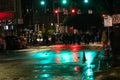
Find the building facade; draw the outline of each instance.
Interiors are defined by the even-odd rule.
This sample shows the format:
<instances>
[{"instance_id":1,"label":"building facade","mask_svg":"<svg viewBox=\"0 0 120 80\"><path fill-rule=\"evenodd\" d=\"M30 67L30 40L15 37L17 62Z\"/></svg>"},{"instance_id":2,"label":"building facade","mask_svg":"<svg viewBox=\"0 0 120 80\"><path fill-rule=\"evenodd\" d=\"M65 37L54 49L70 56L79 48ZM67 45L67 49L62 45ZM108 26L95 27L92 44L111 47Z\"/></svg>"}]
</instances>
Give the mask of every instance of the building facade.
<instances>
[{"instance_id":1,"label":"building facade","mask_svg":"<svg viewBox=\"0 0 120 80\"><path fill-rule=\"evenodd\" d=\"M23 24L22 20L21 5L21 1L19 0L8 0L10 1L6 0L0 0L0 33L6 35L17 35L18 25L19 24Z\"/></svg>"}]
</instances>

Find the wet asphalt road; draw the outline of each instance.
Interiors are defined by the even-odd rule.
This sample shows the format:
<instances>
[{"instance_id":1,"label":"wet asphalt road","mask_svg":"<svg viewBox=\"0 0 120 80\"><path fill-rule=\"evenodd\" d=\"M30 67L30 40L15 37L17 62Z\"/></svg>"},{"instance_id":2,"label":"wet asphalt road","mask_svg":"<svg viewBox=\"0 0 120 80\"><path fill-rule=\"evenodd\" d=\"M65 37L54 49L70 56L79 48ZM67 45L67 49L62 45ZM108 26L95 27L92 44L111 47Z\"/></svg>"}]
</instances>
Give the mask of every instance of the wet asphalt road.
<instances>
[{"instance_id":1,"label":"wet asphalt road","mask_svg":"<svg viewBox=\"0 0 120 80\"><path fill-rule=\"evenodd\" d=\"M67 46L63 45L52 45L54 46L31 47L29 49L25 49L21 50L7 52L3 55L1 55L0 62L0 80L94 80L94 72L105 69L107 69L107 67L104 67L107 66L109 66L105 63L100 61L100 57L103 57L103 51L99 47L91 48L85 48L85 45L84 47L79 45L71 45ZM102 65L106 65L105 66L102 66ZM101 62L102 64L101 66Z\"/></svg>"}]
</instances>

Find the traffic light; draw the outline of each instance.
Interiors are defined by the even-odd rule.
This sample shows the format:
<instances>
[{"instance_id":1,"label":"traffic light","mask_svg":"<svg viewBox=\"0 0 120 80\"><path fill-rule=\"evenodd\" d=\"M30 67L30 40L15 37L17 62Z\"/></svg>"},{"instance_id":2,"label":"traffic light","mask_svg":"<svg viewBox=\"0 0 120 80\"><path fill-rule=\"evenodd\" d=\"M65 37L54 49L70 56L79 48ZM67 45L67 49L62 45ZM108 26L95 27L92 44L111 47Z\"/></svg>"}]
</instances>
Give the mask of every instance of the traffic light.
<instances>
[{"instance_id":1,"label":"traffic light","mask_svg":"<svg viewBox=\"0 0 120 80\"><path fill-rule=\"evenodd\" d=\"M84 0L84 3L88 3L88 0Z\"/></svg>"},{"instance_id":2,"label":"traffic light","mask_svg":"<svg viewBox=\"0 0 120 80\"><path fill-rule=\"evenodd\" d=\"M57 8L55 11L54 9L54 13L57 14L58 12Z\"/></svg>"},{"instance_id":3,"label":"traffic light","mask_svg":"<svg viewBox=\"0 0 120 80\"><path fill-rule=\"evenodd\" d=\"M71 13L74 14L76 13L76 9L71 9Z\"/></svg>"},{"instance_id":4,"label":"traffic light","mask_svg":"<svg viewBox=\"0 0 120 80\"><path fill-rule=\"evenodd\" d=\"M68 6L68 2L69 4L68 0L60 0L61 2L61 6Z\"/></svg>"},{"instance_id":5,"label":"traffic light","mask_svg":"<svg viewBox=\"0 0 120 80\"><path fill-rule=\"evenodd\" d=\"M103 19L106 15L107 14L102 14Z\"/></svg>"},{"instance_id":6,"label":"traffic light","mask_svg":"<svg viewBox=\"0 0 120 80\"><path fill-rule=\"evenodd\" d=\"M75 13L75 9L72 9L71 12L74 13Z\"/></svg>"},{"instance_id":7,"label":"traffic light","mask_svg":"<svg viewBox=\"0 0 120 80\"><path fill-rule=\"evenodd\" d=\"M45 5L45 0L41 0L40 3L41 5Z\"/></svg>"},{"instance_id":8,"label":"traffic light","mask_svg":"<svg viewBox=\"0 0 120 80\"><path fill-rule=\"evenodd\" d=\"M67 0L62 0L62 4L67 4Z\"/></svg>"}]
</instances>

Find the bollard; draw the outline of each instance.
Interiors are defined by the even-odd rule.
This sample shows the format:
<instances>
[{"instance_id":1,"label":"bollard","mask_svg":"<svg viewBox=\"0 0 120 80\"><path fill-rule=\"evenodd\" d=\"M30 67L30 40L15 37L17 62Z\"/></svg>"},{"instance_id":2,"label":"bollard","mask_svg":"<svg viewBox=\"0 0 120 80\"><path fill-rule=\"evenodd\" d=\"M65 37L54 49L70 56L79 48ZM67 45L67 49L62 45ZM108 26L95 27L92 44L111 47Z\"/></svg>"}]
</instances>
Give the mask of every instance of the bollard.
<instances>
[{"instance_id":1,"label":"bollard","mask_svg":"<svg viewBox=\"0 0 120 80\"><path fill-rule=\"evenodd\" d=\"M82 63L84 63L86 60L85 51L83 51Z\"/></svg>"}]
</instances>

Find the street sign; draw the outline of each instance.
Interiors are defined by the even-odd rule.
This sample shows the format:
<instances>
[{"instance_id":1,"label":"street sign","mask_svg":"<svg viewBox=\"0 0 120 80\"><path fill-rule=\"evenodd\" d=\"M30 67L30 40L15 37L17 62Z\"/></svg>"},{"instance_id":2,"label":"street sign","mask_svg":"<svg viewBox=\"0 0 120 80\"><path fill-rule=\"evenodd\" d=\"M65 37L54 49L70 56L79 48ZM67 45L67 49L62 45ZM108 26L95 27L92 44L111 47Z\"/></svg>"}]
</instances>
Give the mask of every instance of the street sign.
<instances>
[{"instance_id":1,"label":"street sign","mask_svg":"<svg viewBox=\"0 0 120 80\"><path fill-rule=\"evenodd\" d=\"M113 15L112 16L112 20L113 24L119 24L120 22L120 14L115 14Z\"/></svg>"},{"instance_id":2,"label":"street sign","mask_svg":"<svg viewBox=\"0 0 120 80\"><path fill-rule=\"evenodd\" d=\"M23 24L23 19L21 18L18 19L18 24Z\"/></svg>"},{"instance_id":3,"label":"street sign","mask_svg":"<svg viewBox=\"0 0 120 80\"><path fill-rule=\"evenodd\" d=\"M104 17L104 27L111 27L112 25L112 17L108 15Z\"/></svg>"}]
</instances>

